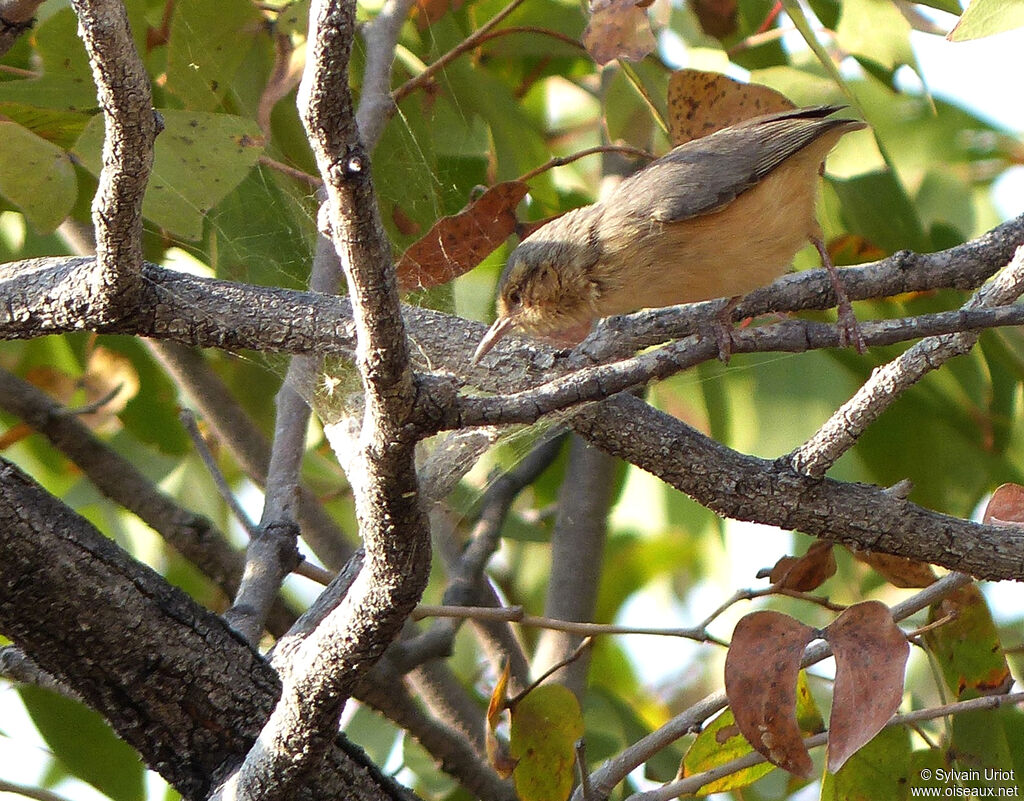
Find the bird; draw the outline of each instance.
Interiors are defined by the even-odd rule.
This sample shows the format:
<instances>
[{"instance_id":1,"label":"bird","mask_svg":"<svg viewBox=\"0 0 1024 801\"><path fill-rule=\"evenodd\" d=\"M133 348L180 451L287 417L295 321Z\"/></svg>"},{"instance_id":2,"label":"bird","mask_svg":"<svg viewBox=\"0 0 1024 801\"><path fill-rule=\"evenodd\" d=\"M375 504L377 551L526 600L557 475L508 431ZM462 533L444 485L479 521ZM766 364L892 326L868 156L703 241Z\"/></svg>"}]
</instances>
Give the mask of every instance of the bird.
<instances>
[{"instance_id":1,"label":"bird","mask_svg":"<svg viewBox=\"0 0 1024 801\"><path fill-rule=\"evenodd\" d=\"M537 229L512 251L498 283L497 317L473 353L474 365L512 330L559 345L575 345L585 337L597 319L633 311L721 298L731 298L727 311L745 294L772 281L787 271L796 252L809 241L815 245L830 276L839 301L841 343L864 348L856 320L828 255L815 212L818 184L826 156L844 134L867 127L862 120L832 116L845 106L820 105L760 115L682 144L625 179L601 201L569 211Z\"/></svg>"}]
</instances>

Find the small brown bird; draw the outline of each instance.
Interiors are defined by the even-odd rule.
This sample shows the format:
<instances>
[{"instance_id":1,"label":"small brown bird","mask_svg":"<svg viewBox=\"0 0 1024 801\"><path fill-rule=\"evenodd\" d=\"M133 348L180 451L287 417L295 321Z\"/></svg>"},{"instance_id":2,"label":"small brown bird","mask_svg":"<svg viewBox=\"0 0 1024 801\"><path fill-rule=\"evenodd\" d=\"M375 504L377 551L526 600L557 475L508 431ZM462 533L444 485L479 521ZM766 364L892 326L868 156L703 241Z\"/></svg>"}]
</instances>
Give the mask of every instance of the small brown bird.
<instances>
[{"instance_id":1,"label":"small brown bird","mask_svg":"<svg viewBox=\"0 0 1024 801\"><path fill-rule=\"evenodd\" d=\"M683 144L621 182L603 201L570 211L537 230L515 248L500 279L497 318L476 349L474 364L512 329L564 345L582 341L596 319L632 311L719 298L736 298L779 277L808 239L816 245L840 298L841 330L845 342L860 343L855 319L829 260L815 214L818 181L826 155L844 134L866 127L860 120L829 117L843 106L822 105L759 116Z\"/></svg>"}]
</instances>

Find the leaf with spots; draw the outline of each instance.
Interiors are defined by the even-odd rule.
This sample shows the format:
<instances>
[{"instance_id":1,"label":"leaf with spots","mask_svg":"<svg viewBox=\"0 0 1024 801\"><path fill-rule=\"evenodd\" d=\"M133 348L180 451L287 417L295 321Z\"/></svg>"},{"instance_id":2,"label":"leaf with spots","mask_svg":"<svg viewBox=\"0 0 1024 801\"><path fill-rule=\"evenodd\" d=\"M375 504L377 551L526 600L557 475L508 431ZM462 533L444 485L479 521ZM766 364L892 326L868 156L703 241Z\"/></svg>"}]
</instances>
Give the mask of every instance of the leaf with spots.
<instances>
[{"instance_id":1,"label":"leaf with spots","mask_svg":"<svg viewBox=\"0 0 1024 801\"><path fill-rule=\"evenodd\" d=\"M751 752L752 748L737 726L732 709L726 709L712 721L704 727L685 755L677 776L682 779L728 763ZM802 735L807 736L824 730L824 723L819 710L810 692L805 671L799 671L796 688L796 717ZM704 785L701 789L701 794L719 793L746 787L776 768L763 762L730 774Z\"/></svg>"},{"instance_id":2,"label":"leaf with spots","mask_svg":"<svg viewBox=\"0 0 1024 801\"><path fill-rule=\"evenodd\" d=\"M521 801L566 801L573 785L576 742L582 737L584 728L581 709L575 695L563 685L543 685L532 690L512 707L510 753L516 764L513 776L516 790Z\"/></svg>"},{"instance_id":3,"label":"leaf with spots","mask_svg":"<svg viewBox=\"0 0 1024 801\"><path fill-rule=\"evenodd\" d=\"M671 140L674 146L709 135L721 129L761 115L795 108L794 104L776 90L757 84L745 84L720 73L690 69L674 72L669 82L668 95L668 122Z\"/></svg>"},{"instance_id":4,"label":"leaf with spots","mask_svg":"<svg viewBox=\"0 0 1024 801\"><path fill-rule=\"evenodd\" d=\"M896 624L888 607L878 601L868 601L849 607L824 630L824 638L831 644L836 661L836 676L829 728L828 769L834 773L859 749L873 738L898 709L903 695L905 666L909 653L909 644L903 632Z\"/></svg>"},{"instance_id":5,"label":"leaf with spots","mask_svg":"<svg viewBox=\"0 0 1024 801\"><path fill-rule=\"evenodd\" d=\"M520 181L509 181L492 186L460 213L442 218L436 222L427 234L409 247L398 262L397 270L400 286L406 291L428 288L444 284L474 268L516 230L516 207L528 191L527 185Z\"/></svg>"},{"instance_id":6,"label":"leaf with spots","mask_svg":"<svg viewBox=\"0 0 1024 801\"><path fill-rule=\"evenodd\" d=\"M984 597L976 585L969 585L955 591L929 609L929 623L947 619L945 623L927 632L924 639L941 668L947 685L959 701L983 695L1006 693L1013 680L995 623Z\"/></svg>"},{"instance_id":7,"label":"leaf with spots","mask_svg":"<svg viewBox=\"0 0 1024 801\"><path fill-rule=\"evenodd\" d=\"M815 630L781 613L764 610L744 616L735 628L725 664L725 685L728 698L739 729L754 748L773 764L799 776L809 777L813 769L811 758L802 740L802 734L796 717L797 685L801 657L807 644L817 636Z\"/></svg>"},{"instance_id":8,"label":"leaf with spots","mask_svg":"<svg viewBox=\"0 0 1024 801\"><path fill-rule=\"evenodd\" d=\"M153 170L143 204L143 214L149 220L174 234L193 241L200 237L204 219L208 212L243 180L263 152L263 140L256 122L240 117L216 113L163 110L164 130L156 139ZM101 165L100 154L103 136L103 118L97 116L91 121L75 145L74 152L91 173L98 175Z\"/></svg>"}]
</instances>

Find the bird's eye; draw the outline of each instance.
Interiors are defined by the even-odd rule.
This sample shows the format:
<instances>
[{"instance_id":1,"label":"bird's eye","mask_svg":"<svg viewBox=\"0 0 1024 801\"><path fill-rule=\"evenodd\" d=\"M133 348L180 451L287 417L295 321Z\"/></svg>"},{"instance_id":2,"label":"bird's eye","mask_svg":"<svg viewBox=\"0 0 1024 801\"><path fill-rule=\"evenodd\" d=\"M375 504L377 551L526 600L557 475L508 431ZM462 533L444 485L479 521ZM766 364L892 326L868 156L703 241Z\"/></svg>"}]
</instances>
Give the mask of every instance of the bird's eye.
<instances>
[{"instance_id":1,"label":"bird's eye","mask_svg":"<svg viewBox=\"0 0 1024 801\"><path fill-rule=\"evenodd\" d=\"M508 293L507 297L508 303L512 306L519 306L521 302L521 293L517 290L513 290Z\"/></svg>"}]
</instances>

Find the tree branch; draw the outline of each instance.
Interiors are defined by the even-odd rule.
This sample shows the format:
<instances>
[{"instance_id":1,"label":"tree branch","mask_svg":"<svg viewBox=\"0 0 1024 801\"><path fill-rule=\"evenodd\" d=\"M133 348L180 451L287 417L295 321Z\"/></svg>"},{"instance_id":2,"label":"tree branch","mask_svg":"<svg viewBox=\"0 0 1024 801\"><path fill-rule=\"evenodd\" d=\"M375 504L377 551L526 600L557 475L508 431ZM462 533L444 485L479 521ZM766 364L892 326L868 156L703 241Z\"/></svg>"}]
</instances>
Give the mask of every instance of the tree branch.
<instances>
[{"instance_id":1,"label":"tree branch","mask_svg":"<svg viewBox=\"0 0 1024 801\"><path fill-rule=\"evenodd\" d=\"M419 500L414 461L415 437L402 429L412 410L416 393L388 243L381 227L369 171L369 160L359 140L348 85L348 63L355 25L355 3L319 0L310 9L309 55L299 94L300 111L324 182L327 200L321 214L322 226L333 241L348 281L358 342L356 360L365 390L365 408L357 451L349 475L365 550L364 565L344 599L296 649L283 672L283 693L254 748L222 791L224 797L272 799L292 797L294 787L316 771L333 738L341 708L359 679L379 658L416 604L428 578L430 551L429 528Z\"/></svg>"},{"instance_id":2,"label":"tree branch","mask_svg":"<svg viewBox=\"0 0 1024 801\"><path fill-rule=\"evenodd\" d=\"M229 766L250 750L281 689L275 671L222 621L150 569L136 561L12 465L0 459L0 630L58 681L76 691L186 799L204 799ZM380 773L359 749L336 735L318 772L294 788L296 801L345 798L366 801L411 798L411 794Z\"/></svg>"},{"instance_id":3,"label":"tree branch","mask_svg":"<svg viewBox=\"0 0 1024 801\"><path fill-rule=\"evenodd\" d=\"M231 598L242 576L243 558L206 518L184 509L158 490L125 458L94 436L88 428L43 392L6 371L0 371L0 407L19 417L42 434L83 472L101 493L130 511L152 528L170 545L194 565ZM277 634L285 632L295 617L276 597L269 628Z\"/></svg>"},{"instance_id":4,"label":"tree branch","mask_svg":"<svg viewBox=\"0 0 1024 801\"><path fill-rule=\"evenodd\" d=\"M103 164L93 205L93 218L97 243L95 264L85 279L87 295L97 307L100 317L108 321L115 320L137 300L140 273L143 264L142 237L143 230L142 203L153 160L153 145L157 131L157 119L153 110L149 77L134 45L125 8L121 0L71 0L79 21L79 31L89 55L99 102L104 112L105 134L102 155Z\"/></svg>"},{"instance_id":5,"label":"tree branch","mask_svg":"<svg viewBox=\"0 0 1024 801\"><path fill-rule=\"evenodd\" d=\"M595 445L646 470L723 516L798 530L853 547L908 557L989 579L1021 579L1024 575L1024 529L987 526L933 512L868 485L810 478L793 470L786 459L769 461L737 453L632 396L622 394L575 414L571 426Z\"/></svg>"}]
</instances>

